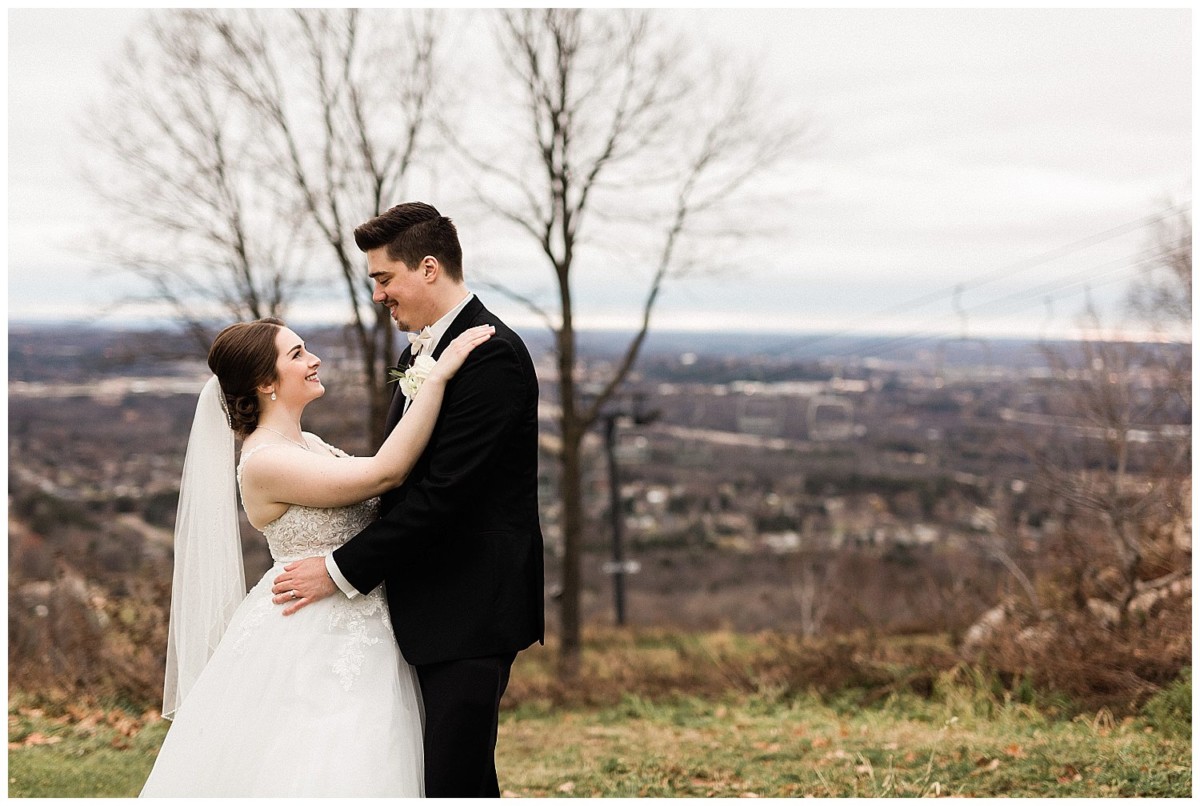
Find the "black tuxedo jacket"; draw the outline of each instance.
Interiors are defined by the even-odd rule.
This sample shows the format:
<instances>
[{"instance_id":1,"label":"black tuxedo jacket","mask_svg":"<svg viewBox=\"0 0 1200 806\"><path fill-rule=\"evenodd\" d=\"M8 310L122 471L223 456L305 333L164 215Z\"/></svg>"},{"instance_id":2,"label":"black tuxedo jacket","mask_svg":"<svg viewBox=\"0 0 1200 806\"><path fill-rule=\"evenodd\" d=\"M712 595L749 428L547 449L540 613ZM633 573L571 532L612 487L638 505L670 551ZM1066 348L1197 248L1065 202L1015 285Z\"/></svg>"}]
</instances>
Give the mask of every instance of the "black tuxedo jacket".
<instances>
[{"instance_id":1,"label":"black tuxedo jacket","mask_svg":"<svg viewBox=\"0 0 1200 806\"><path fill-rule=\"evenodd\" d=\"M443 405L428 445L404 484L382 496L381 517L333 553L338 568L354 587L365 594L384 581L394 634L406 661L415 665L516 652L544 638L543 585L543 544L537 505L537 381L530 355L520 338L475 298L464 307L440 341L432 357L437 358L453 338L474 325L492 324L497 332L473 352L446 387ZM389 434L401 417L404 397L397 389L386 426Z\"/></svg>"}]
</instances>

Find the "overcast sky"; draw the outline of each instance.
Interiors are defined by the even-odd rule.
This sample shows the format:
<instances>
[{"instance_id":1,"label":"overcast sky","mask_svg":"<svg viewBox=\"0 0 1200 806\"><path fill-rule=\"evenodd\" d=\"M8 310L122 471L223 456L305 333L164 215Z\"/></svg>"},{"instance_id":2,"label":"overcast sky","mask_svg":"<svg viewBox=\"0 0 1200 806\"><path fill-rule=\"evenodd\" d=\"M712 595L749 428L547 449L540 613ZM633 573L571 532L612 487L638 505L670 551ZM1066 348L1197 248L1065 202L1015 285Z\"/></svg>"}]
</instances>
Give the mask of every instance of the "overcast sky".
<instances>
[{"instance_id":1,"label":"overcast sky","mask_svg":"<svg viewBox=\"0 0 1200 806\"><path fill-rule=\"evenodd\" d=\"M756 271L677 283L664 293L655 323L660 327L750 328L789 331L917 331L932 329L973 336L1058 334L1072 331L1086 286L1100 300L1116 300L1150 234L1133 224L1161 211L1164 201L1191 203L1191 15L1189 10L774 10L750 12L679 10L667 12L672 22L760 61L782 108L810 118L817 138L795 166L772 182L794 189L775 212L776 234L744 245ZM79 130L82 109L103 95L104 71L144 12L136 10L29 10L8 12L9 126L9 320L90 318L115 297L79 249L101 212L76 176L89 157ZM633 323L641 288L581 277L577 297L584 324L603 326ZM515 243L495 243L496 230L477 233L458 216L469 254L486 253L497 277L524 259ZM495 310L518 321L521 311L489 296Z\"/></svg>"}]
</instances>

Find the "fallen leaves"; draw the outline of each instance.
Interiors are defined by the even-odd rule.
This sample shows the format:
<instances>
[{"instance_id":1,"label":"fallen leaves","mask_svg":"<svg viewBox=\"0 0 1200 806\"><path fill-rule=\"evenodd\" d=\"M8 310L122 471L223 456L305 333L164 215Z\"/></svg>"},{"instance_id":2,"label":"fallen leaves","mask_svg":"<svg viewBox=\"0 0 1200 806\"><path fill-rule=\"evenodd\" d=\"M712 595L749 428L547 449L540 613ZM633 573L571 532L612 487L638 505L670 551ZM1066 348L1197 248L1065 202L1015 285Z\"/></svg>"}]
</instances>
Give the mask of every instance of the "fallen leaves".
<instances>
[{"instance_id":1,"label":"fallen leaves","mask_svg":"<svg viewBox=\"0 0 1200 806\"><path fill-rule=\"evenodd\" d=\"M62 737L55 735L47 735L40 732L32 732L26 736L23 740L16 742L10 742L8 746L10 750L17 749L24 747L56 744L62 742Z\"/></svg>"},{"instance_id":2,"label":"fallen leaves","mask_svg":"<svg viewBox=\"0 0 1200 806\"><path fill-rule=\"evenodd\" d=\"M1082 781L1082 775L1073 764L1066 764L1058 777L1058 782L1064 784Z\"/></svg>"},{"instance_id":3,"label":"fallen leaves","mask_svg":"<svg viewBox=\"0 0 1200 806\"><path fill-rule=\"evenodd\" d=\"M9 714L10 750L33 747L54 745L74 737L92 737L105 730L114 734L111 739L104 737L110 747L121 751L133 747L131 740L141 732L148 722L156 722L161 718L157 710L150 710L138 716L117 708L102 708L73 702L51 714L41 707L19 707Z\"/></svg>"}]
</instances>

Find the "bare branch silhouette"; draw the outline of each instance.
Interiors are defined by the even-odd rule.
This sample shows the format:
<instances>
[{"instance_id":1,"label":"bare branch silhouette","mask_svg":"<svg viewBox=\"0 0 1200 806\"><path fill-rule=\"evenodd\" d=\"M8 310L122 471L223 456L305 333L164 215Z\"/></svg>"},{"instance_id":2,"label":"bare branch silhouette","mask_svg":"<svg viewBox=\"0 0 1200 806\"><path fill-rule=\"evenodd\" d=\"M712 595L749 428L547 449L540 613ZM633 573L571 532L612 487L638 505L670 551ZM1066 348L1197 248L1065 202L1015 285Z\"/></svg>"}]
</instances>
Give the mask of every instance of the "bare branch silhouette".
<instances>
[{"instance_id":1,"label":"bare branch silhouette","mask_svg":"<svg viewBox=\"0 0 1200 806\"><path fill-rule=\"evenodd\" d=\"M110 260L138 274L204 342L213 319L242 319L281 314L307 285L338 285L370 404L371 442L380 442L388 394L382 379L395 351L395 328L384 309L372 305L360 255L352 240L352 227L391 205L421 150L436 88L437 39L433 13L315 9L275 11L189 9L156 13L113 72L110 97L90 115L89 128L110 164L92 171L92 184L102 201L122 213L127 226L104 244Z\"/></svg>"},{"instance_id":2,"label":"bare branch silhouette","mask_svg":"<svg viewBox=\"0 0 1200 806\"><path fill-rule=\"evenodd\" d=\"M794 152L801 139L801 128L784 119L769 121L752 73L735 82L717 70L719 54L705 52L661 31L654 16L645 12L568 9L512 9L499 13L495 31L509 79L518 96L522 128L506 141L503 160L447 126L448 140L477 178L475 194L493 214L512 224L545 258L557 288L556 306L537 305L526 295L508 294L536 312L553 333L561 413L560 479L564 518L561 674L570 677L577 668L580 639L583 439L625 382L639 357L664 285L690 263L685 246L697 248L706 232L743 230L731 216L745 187ZM651 267L633 335L614 370L586 400L576 377L577 302L572 290L578 274L605 266L617 271L624 266ZM612 255L599 255L600 235L621 245ZM637 253L635 265L616 255L628 248Z\"/></svg>"}]
</instances>

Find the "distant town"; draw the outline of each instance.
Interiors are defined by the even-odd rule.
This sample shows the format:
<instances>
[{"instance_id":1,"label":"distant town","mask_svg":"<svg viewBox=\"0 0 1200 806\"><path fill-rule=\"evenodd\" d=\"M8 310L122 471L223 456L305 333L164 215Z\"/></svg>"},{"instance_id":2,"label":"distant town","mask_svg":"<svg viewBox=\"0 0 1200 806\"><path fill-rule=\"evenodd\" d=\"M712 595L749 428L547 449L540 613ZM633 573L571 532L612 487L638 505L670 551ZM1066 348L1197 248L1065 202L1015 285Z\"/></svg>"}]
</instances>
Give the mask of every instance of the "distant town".
<instances>
[{"instance_id":1,"label":"distant town","mask_svg":"<svg viewBox=\"0 0 1200 806\"><path fill-rule=\"evenodd\" d=\"M1038 486L1036 459L1041 446L1087 444L1099 427L1063 404L1062 392L1073 380L1053 357L1077 362L1078 344L954 339L763 336L655 333L613 410L623 552L619 570L613 563L610 468L600 432L589 438L585 619L612 620L611 573L626 573L631 623L743 629L788 628L811 634L840 629L964 629L1014 583L1009 566L1060 527L1052 496ZM9 454L10 534L31 536L16 569L82 562L77 552L94 552L117 571L169 564L174 503L196 394L207 374L200 345L180 333L15 326L9 332ZM305 333L322 359L328 398L310 407L304 426L354 454L367 451L362 383L336 328ZM542 522L547 541L548 598L554 599L561 536L556 498L556 383L549 339L533 333L529 338L542 386ZM1148 474L1161 444L1190 438L1190 410L1182 402L1132 436L1128 471ZM601 377L623 343L621 334L588 333L581 336L582 385ZM247 574L256 578L270 563L263 540L245 523ZM53 559L35 559L64 529L71 533ZM1154 386L1150 376L1133 388Z\"/></svg>"}]
</instances>

